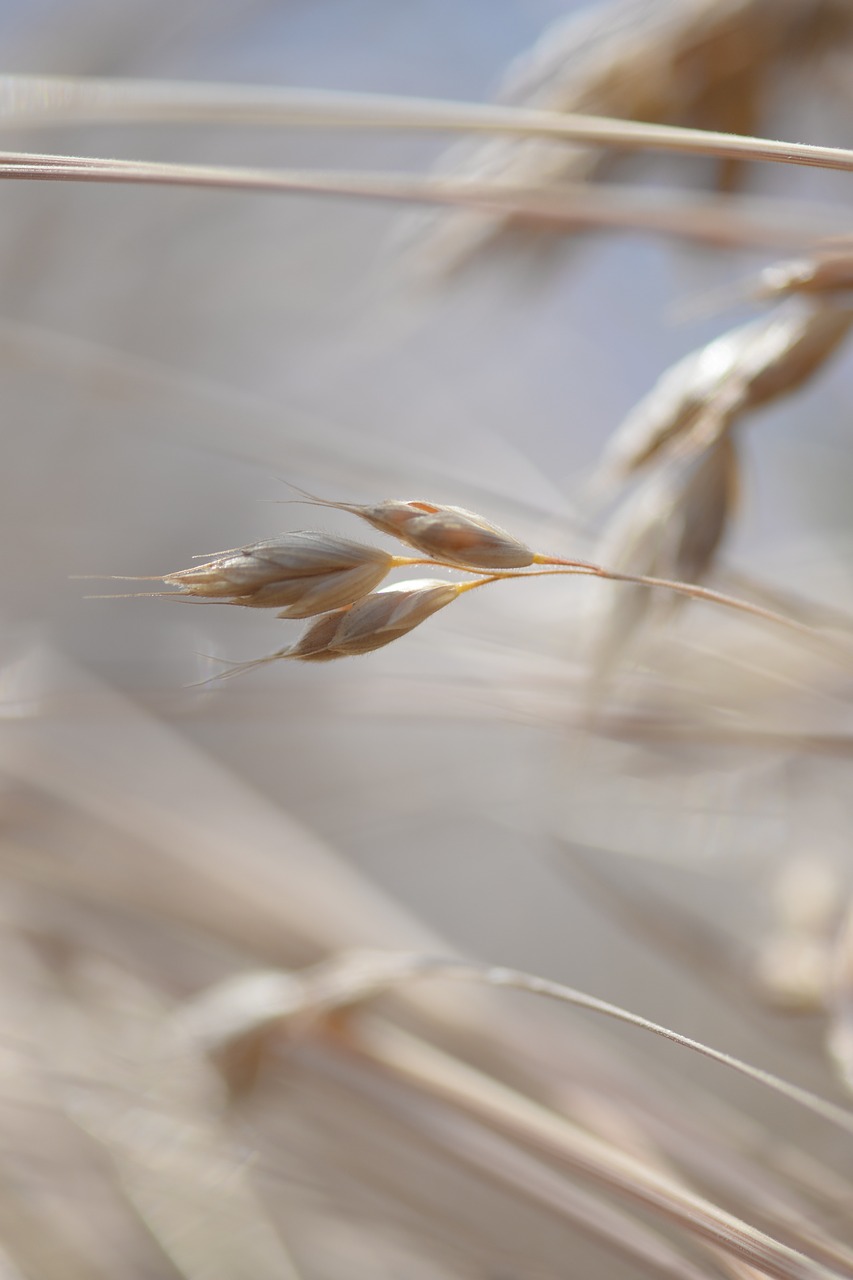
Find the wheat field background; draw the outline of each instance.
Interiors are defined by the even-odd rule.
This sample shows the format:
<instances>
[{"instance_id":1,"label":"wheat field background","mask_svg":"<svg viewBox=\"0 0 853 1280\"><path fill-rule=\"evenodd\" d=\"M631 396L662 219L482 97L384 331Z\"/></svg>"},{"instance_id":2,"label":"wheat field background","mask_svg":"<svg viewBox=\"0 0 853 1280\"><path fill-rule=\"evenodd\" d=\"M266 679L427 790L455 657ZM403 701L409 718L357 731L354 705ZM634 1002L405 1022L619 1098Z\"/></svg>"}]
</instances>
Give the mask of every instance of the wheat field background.
<instances>
[{"instance_id":1,"label":"wheat field background","mask_svg":"<svg viewBox=\"0 0 853 1280\"><path fill-rule=\"evenodd\" d=\"M0 1273L11 1280L444 1278L853 1276L851 807L850 358L843 287L757 299L759 273L781 258L814 261L818 238L847 230L853 173L636 152L608 164L576 145L569 178L604 200L591 222L619 215L616 231L579 230L542 211L481 242L492 212L310 194L17 180L0 185L0 383L3 395L0 920ZM0 3L4 77L42 75L337 90L470 102L492 101L508 65L575 9L564 0L107 2ZM267 613L185 600L90 600L122 587L78 575L164 575L207 555L308 527L397 549L344 512L293 504L294 486L346 503L402 498L467 507L544 552L707 585L795 620L799 632L697 601L675 607L639 588L559 576L495 584L467 596L380 652L324 664L280 661L220 682L220 665L278 651L298 630ZM648 120L843 147L850 142L853 6L839 0L595 3L549 49L583 111ZM280 170L479 175L473 145L440 131L153 121L74 122L51 90L0 78L4 150ZM601 467L621 422L678 360L735 331L699 407L720 415L726 499L684 424L636 480ZM592 994L812 1091L830 1107L786 1095L645 1032L507 986L507 966ZM763 317L811 318L838 325L794 375L790 341L769 374L740 328ZM534 176L507 169L507 184L553 195L567 146L549 142ZM720 399L748 388L728 418ZM459 970L460 956L502 972ZM689 231L700 204L711 222Z\"/></svg>"}]
</instances>

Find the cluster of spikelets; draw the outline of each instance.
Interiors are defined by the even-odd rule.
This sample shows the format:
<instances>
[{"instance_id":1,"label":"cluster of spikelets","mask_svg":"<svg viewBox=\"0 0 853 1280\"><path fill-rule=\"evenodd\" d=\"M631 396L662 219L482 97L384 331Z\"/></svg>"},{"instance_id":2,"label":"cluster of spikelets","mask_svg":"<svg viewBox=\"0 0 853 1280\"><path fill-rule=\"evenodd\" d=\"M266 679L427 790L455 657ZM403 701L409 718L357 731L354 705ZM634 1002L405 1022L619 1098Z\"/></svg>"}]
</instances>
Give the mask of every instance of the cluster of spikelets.
<instances>
[{"instance_id":1,"label":"cluster of spikelets","mask_svg":"<svg viewBox=\"0 0 853 1280\"><path fill-rule=\"evenodd\" d=\"M776 264L763 270L754 290L759 299L776 303L773 311L723 334L669 368L614 432L602 454L597 490L622 496L598 541L595 562L540 554L510 533L469 509L417 500L388 499L369 504L338 502L303 494L310 504L346 511L419 553L408 557L322 531L294 531L231 550L195 566L156 577L169 588L152 594L189 597L253 608L276 609L281 619L313 620L296 642L263 658L230 666L223 677L283 658L320 662L372 652L402 637L469 590L506 578L556 573L592 576L618 585L610 596L601 596L597 624L590 628L590 669L595 685L608 678L653 613L649 588L664 588L664 596L703 599L803 631L792 617L700 585L713 570L735 510L739 486L739 433L753 412L795 393L825 366L846 341L853 326L853 308L846 304L852 277L853 250L843 243L812 256ZM463 581L419 577L381 586L392 570L417 566L466 571L479 576Z\"/></svg>"},{"instance_id":2,"label":"cluster of spikelets","mask_svg":"<svg viewBox=\"0 0 853 1280\"><path fill-rule=\"evenodd\" d=\"M740 434L753 413L796 392L824 367L847 340L853 323L853 309L842 300L849 286L851 255L845 248L813 258L781 263L762 272L757 291L761 298L776 301L776 307L766 315L730 330L682 359L663 374L612 435L602 455L597 487L599 492L625 494L599 540L596 557L625 572L700 582L716 567L719 550L732 521L740 488ZM606 675L649 614L648 592L613 595L596 634L595 665L599 675Z\"/></svg>"},{"instance_id":3,"label":"cluster of spikelets","mask_svg":"<svg viewBox=\"0 0 853 1280\"><path fill-rule=\"evenodd\" d=\"M294 643L262 658L229 666L223 678L283 658L320 662L369 653L399 639L466 592L502 580L549 575L580 575L638 588L645 597L651 589L661 589L668 595L701 600L759 618L815 638L818 630L787 615L693 582L540 553L478 514L458 507L411 500L388 499L370 505L338 502L308 496L310 503L347 511L418 552L420 556L403 556L321 531L297 530L229 551L197 565L156 577L169 589L142 595L188 598L253 608L276 609L279 619L313 620ZM460 581L418 577L380 587L391 570L413 566L465 571L476 576ZM703 462L696 477L695 498L701 498L706 467ZM849 648L842 649L843 657L849 661Z\"/></svg>"},{"instance_id":4,"label":"cluster of spikelets","mask_svg":"<svg viewBox=\"0 0 853 1280\"><path fill-rule=\"evenodd\" d=\"M370 505L335 503L312 498L312 502L348 511L422 554L418 557L395 555L375 547L323 532L296 531L227 552L203 564L164 575L162 581L184 595L254 608L274 608L283 619L314 619L294 644L260 661L282 658L321 661L367 653L403 636L466 591L517 570L548 562L513 536L469 510L417 501L389 500ZM422 578L379 586L393 569L420 564L487 574L462 582Z\"/></svg>"}]
</instances>

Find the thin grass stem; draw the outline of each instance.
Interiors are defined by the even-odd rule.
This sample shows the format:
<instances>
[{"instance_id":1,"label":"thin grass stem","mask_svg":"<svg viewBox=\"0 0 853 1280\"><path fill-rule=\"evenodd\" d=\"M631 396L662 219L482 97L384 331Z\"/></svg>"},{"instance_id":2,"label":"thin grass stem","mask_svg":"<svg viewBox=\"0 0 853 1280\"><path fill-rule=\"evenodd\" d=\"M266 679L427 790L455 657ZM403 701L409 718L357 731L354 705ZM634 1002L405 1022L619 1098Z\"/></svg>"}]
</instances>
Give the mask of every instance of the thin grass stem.
<instances>
[{"instance_id":1,"label":"thin grass stem","mask_svg":"<svg viewBox=\"0 0 853 1280\"><path fill-rule=\"evenodd\" d=\"M269 87L246 87L226 84L10 75L0 78L0 122L7 124L61 124L139 122L194 122L358 129L379 129L501 134L523 137L544 137L628 150L649 150L853 171L853 150L598 116L497 105L397 96Z\"/></svg>"},{"instance_id":2,"label":"thin grass stem","mask_svg":"<svg viewBox=\"0 0 853 1280\"><path fill-rule=\"evenodd\" d=\"M780 202L728 196L710 198L616 186L561 185L560 190L419 174L322 170L282 170L156 162L22 152L0 152L0 179L152 185L311 195L430 206L468 208L491 214L519 217L546 225L641 231L665 237L723 245L801 249L817 237L848 230L848 220L834 208L780 206Z\"/></svg>"}]
</instances>

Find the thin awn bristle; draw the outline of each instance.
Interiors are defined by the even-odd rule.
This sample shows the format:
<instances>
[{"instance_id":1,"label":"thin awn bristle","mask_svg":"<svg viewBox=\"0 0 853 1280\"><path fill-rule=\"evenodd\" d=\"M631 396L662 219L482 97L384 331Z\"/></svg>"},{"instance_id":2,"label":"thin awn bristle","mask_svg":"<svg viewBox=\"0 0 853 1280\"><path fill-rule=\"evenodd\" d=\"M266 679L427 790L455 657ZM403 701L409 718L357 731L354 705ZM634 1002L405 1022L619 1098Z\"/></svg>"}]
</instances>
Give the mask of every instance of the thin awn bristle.
<instances>
[{"instance_id":1,"label":"thin awn bristle","mask_svg":"<svg viewBox=\"0 0 853 1280\"><path fill-rule=\"evenodd\" d=\"M98 594L87 594L83 598L87 600L107 600L153 598L169 598L181 600L188 602L191 598L178 592L164 590L162 591L121 593Z\"/></svg>"},{"instance_id":2,"label":"thin awn bristle","mask_svg":"<svg viewBox=\"0 0 853 1280\"><path fill-rule=\"evenodd\" d=\"M85 581L93 581L97 580L104 581L162 581L166 575L126 575L104 574L74 574L69 576L70 580Z\"/></svg>"}]
</instances>

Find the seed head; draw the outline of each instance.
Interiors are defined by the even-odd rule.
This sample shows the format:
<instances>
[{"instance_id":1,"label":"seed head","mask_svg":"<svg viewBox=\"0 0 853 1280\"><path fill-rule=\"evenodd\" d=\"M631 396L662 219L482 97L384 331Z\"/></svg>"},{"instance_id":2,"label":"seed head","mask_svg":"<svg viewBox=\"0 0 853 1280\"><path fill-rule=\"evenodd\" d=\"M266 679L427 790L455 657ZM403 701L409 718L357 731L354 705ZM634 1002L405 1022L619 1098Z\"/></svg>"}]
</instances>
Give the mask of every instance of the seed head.
<instances>
[{"instance_id":1,"label":"seed head","mask_svg":"<svg viewBox=\"0 0 853 1280\"><path fill-rule=\"evenodd\" d=\"M310 625L295 644L281 655L304 660L319 661L365 653L378 649L407 633L440 609L454 600L466 584L453 584L438 580L420 579L393 584L363 598L350 607L327 614Z\"/></svg>"},{"instance_id":2,"label":"seed head","mask_svg":"<svg viewBox=\"0 0 853 1280\"><path fill-rule=\"evenodd\" d=\"M676 455L654 468L644 484L634 491L612 518L596 558L616 571L694 583L700 582L708 572L727 529L736 500L738 483L738 461L734 439L723 433L703 451ZM592 637L591 650L593 681L597 685L608 678L648 617L661 614L665 607L672 608L673 600L654 599L645 588L621 585L599 596L601 611Z\"/></svg>"},{"instance_id":3,"label":"seed head","mask_svg":"<svg viewBox=\"0 0 853 1280\"><path fill-rule=\"evenodd\" d=\"M279 617L304 618L350 605L373 590L384 579L395 559L382 550L319 532L297 531L231 551L203 564L164 576L163 581L180 589L183 593L251 607L282 608Z\"/></svg>"},{"instance_id":4,"label":"seed head","mask_svg":"<svg viewBox=\"0 0 853 1280\"><path fill-rule=\"evenodd\" d=\"M725 401L732 419L795 391L831 357L853 325L853 309L792 302L775 313L729 331L672 366L642 400L631 411L609 441L605 455L604 471L623 479L648 464L676 438L686 438L709 410Z\"/></svg>"},{"instance_id":5,"label":"seed head","mask_svg":"<svg viewBox=\"0 0 853 1280\"><path fill-rule=\"evenodd\" d=\"M364 520L380 531L394 537L428 557L465 569L501 570L529 566L534 562L534 552L504 530L492 524L476 513L454 506L438 505L418 500L387 500L374 504L354 504L334 502L306 495L311 502L349 512Z\"/></svg>"}]
</instances>

